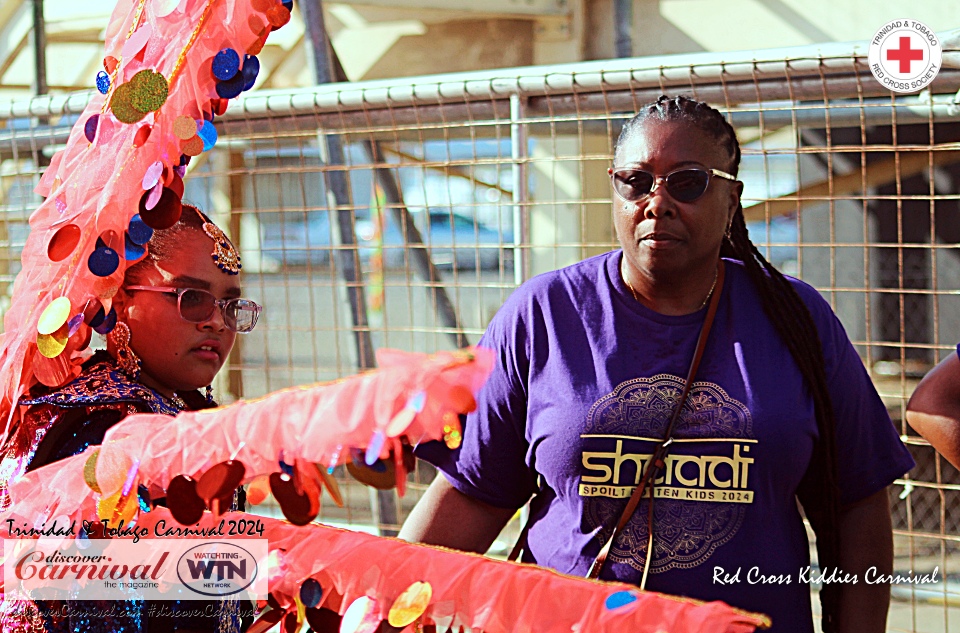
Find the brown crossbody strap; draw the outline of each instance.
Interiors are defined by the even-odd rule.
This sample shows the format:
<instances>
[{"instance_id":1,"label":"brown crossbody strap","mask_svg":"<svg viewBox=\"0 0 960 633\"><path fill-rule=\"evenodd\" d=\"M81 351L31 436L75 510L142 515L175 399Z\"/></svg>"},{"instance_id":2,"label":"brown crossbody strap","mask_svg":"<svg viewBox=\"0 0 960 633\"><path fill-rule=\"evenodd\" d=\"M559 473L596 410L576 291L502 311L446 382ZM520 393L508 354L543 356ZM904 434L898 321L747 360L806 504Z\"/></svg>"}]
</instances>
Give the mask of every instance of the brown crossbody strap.
<instances>
[{"instance_id":1,"label":"brown crossbody strap","mask_svg":"<svg viewBox=\"0 0 960 633\"><path fill-rule=\"evenodd\" d=\"M668 424L664 437L649 461L640 482L635 489L622 513L615 529L609 539L605 542L593 564L587 577L593 579L598 578L613 542L619 536L637 508L648 484L652 487L654 481L664 467L670 444L673 440L672 435L675 424L679 418L701 361L718 306L724 283L725 273L724 264L721 259L718 265L716 286L710 300L707 313L699 335L696 347L680 398ZM527 533L530 525L529 520L524 527L508 559L512 561L517 559L526 545ZM652 554L648 547L647 558Z\"/></svg>"}]
</instances>

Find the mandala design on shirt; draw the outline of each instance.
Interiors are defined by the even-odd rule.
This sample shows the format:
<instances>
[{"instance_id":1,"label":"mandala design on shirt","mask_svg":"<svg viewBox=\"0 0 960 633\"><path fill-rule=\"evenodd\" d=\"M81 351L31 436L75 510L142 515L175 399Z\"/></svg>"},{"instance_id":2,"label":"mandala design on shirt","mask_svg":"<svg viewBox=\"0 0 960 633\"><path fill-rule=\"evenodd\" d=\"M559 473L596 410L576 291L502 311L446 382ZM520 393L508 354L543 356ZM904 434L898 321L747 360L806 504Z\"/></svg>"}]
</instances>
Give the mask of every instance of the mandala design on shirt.
<instances>
[{"instance_id":1,"label":"mandala design on shirt","mask_svg":"<svg viewBox=\"0 0 960 633\"><path fill-rule=\"evenodd\" d=\"M615 447L617 456L652 452L655 439L662 438L682 390L683 380L677 376L662 374L647 378L637 378L620 384L609 394L599 399L588 412L587 433L607 451ZM657 497L654 506L654 549L651 573L696 567L706 562L715 550L731 540L738 532L750 504ZM704 484L708 473L719 478L720 466L706 467L704 458L718 459L738 444L744 452L754 445L751 414L746 406L728 395L724 389L714 383L695 382L676 427L673 437L689 441L675 444L671 455L690 457L692 464L685 466L684 475L699 474L700 487L693 486L690 490L708 490ZM621 536L612 546L608 560L642 570L648 539L648 500L643 500ZM597 538L605 543L627 502L628 489L620 486L623 499L602 495L584 497L585 528L598 531ZM633 484L635 462L628 457L612 461L611 484ZM732 487L747 483L750 470L723 475L734 480ZM729 490L715 490L716 494L726 494Z\"/></svg>"}]
</instances>

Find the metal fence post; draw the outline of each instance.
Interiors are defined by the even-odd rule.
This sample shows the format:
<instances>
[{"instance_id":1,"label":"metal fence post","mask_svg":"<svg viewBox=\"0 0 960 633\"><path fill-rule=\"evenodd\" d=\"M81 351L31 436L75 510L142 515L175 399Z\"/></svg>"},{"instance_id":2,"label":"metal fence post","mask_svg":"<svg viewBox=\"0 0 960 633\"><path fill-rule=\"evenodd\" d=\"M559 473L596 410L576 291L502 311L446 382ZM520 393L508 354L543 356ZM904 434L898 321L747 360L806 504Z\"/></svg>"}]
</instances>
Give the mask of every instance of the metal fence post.
<instances>
[{"instance_id":1,"label":"metal fence post","mask_svg":"<svg viewBox=\"0 0 960 633\"><path fill-rule=\"evenodd\" d=\"M527 176L526 171L527 143L525 127L522 122L524 114L524 100L518 93L512 93L510 97L511 172L513 195L513 235L514 257L514 283L519 286L527 277L529 268L527 253L523 250L525 244L529 244L528 235L529 223L524 214L527 197Z\"/></svg>"}]
</instances>

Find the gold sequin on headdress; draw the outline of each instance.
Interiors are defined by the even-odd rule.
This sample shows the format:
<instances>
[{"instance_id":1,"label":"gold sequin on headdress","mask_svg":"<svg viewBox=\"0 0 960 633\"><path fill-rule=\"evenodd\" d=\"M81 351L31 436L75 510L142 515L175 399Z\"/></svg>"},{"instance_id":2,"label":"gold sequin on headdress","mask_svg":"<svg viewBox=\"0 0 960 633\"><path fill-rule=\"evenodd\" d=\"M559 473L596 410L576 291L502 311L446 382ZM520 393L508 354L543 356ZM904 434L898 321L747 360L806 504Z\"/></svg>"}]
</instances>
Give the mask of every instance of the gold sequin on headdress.
<instances>
[{"instance_id":1,"label":"gold sequin on headdress","mask_svg":"<svg viewBox=\"0 0 960 633\"><path fill-rule=\"evenodd\" d=\"M214 249L211 255L213 260L220 269L227 274L232 275L237 275L242 267L240 254L223 231L216 225L206 220L201 213L197 210L198 215L205 221L202 226L204 233L214 241Z\"/></svg>"}]
</instances>

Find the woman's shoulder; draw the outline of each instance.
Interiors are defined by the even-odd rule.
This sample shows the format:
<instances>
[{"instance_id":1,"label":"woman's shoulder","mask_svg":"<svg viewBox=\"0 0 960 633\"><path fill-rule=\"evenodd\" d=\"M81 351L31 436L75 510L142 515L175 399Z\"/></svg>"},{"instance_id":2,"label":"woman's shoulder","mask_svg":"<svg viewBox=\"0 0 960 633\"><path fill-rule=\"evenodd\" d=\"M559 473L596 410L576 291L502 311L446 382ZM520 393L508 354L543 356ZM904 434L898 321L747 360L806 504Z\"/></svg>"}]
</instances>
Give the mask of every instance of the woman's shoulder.
<instances>
[{"instance_id":1,"label":"woman's shoulder","mask_svg":"<svg viewBox=\"0 0 960 633\"><path fill-rule=\"evenodd\" d=\"M813 285L798 278L787 274L781 273L786 280L804 303L810 311L833 313L829 303ZM724 258L728 278L732 277L735 284L742 284L755 291L755 286L750 279L746 267L742 261Z\"/></svg>"},{"instance_id":2,"label":"woman's shoulder","mask_svg":"<svg viewBox=\"0 0 960 633\"><path fill-rule=\"evenodd\" d=\"M525 320L531 317L548 313L564 312L592 304L601 293L601 289L610 285L605 280L610 258L617 256L618 250L588 258L570 265L538 274L523 283L514 290L498 310L496 320Z\"/></svg>"},{"instance_id":3,"label":"woman's shoulder","mask_svg":"<svg viewBox=\"0 0 960 633\"><path fill-rule=\"evenodd\" d=\"M808 310L818 331L823 337L829 332L842 332L845 338L845 331L843 327L829 302L816 287L805 281L787 274L782 274ZM734 300L741 305L748 305L761 311L763 298L756 286L751 280L745 266L740 260L724 259L727 269L728 278L732 278L734 287L738 289L739 296Z\"/></svg>"},{"instance_id":4,"label":"woman's shoulder","mask_svg":"<svg viewBox=\"0 0 960 633\"><path fill-rule=\"evenodd\" d=\"M542 297L558 292L578 292L585 288L594 289L605 280L612 260L618 256L619 251L612 251L599 254L560 268L540 273L523 283L513 294L523 297ZM614 270L617 264L612 263Z\"/></svg>"}]
</instances>

